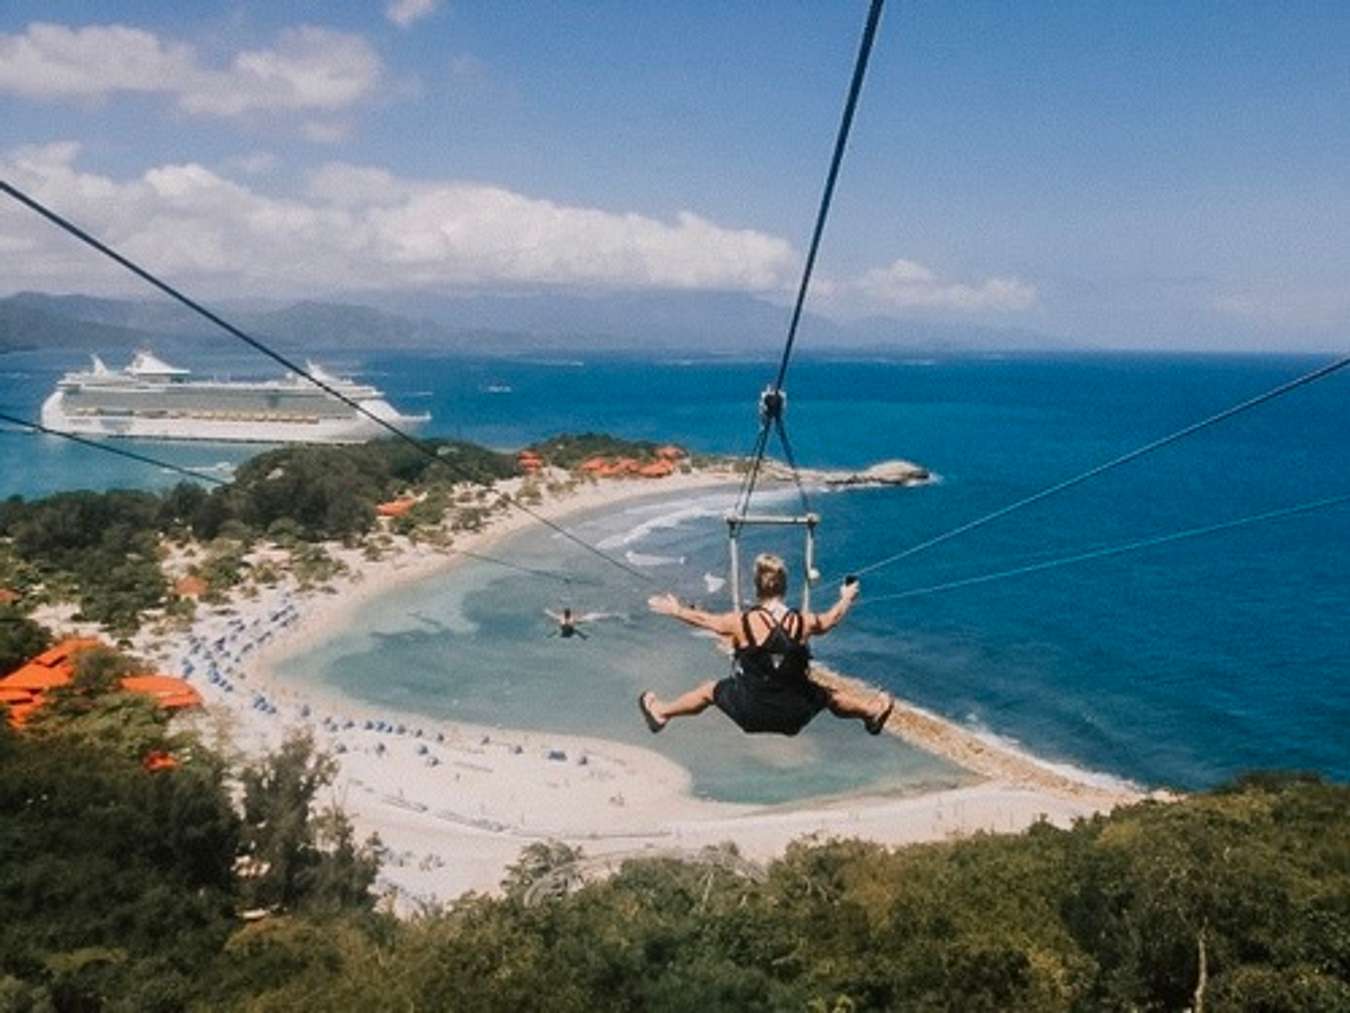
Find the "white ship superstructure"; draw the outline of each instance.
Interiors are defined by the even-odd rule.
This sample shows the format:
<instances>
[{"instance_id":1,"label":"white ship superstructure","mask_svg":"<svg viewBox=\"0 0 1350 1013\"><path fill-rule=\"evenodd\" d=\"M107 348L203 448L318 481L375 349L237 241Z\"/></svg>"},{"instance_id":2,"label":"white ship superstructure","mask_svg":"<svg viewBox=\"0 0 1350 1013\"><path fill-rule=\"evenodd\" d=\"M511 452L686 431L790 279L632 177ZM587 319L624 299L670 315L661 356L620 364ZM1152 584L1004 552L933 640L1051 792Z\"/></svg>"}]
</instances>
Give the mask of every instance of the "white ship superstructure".
<instances>
[{"instance_id":1,"label":"white ship superstructure","mask_svg":"<svg viewBox=\"0 0 1350 1013\"><path fill-rule=\"evenodd\" d=\"M148 351L138 351L127 368L112 371L95 355L90 369L65 374L42 406L41 423L49 428L85 435L153 439L277 443L359 443L389 432L304 377L289 374L278 380L244 381L193 379L190 371L170 365ZM405 430L424 423L430 415L402 416L375 387L325 373L311 362L306 370L375 416Z\"/></svg>"}]
</instances>

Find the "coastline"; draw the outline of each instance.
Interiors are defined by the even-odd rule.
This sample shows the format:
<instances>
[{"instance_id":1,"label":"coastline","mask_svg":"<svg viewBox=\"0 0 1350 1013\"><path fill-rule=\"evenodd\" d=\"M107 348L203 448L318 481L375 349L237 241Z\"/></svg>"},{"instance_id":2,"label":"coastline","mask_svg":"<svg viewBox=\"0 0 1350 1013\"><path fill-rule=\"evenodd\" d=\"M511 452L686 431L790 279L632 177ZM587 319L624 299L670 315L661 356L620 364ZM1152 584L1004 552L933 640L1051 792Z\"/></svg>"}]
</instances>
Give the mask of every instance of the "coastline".
<instances>
[{"instance_id":1,"label":"coastline","mask_svg":"<svg viewBox=\"0 0 1350 1013\"><path fill-rule=\"evenodd\" d=\"M348 811L361 837L377 832L388 850L381 886L396 891L400 907L451 899L467 891L492 892L527 843L555 839L582 848L588 859L652 849L691 849L733 840L746 858L766 861L802 835L858 837L893 845L986 831L1017 831L1042 818L1059 824L1144 797L1134 786L1076 776L899 700L887 731L979 777L977 783L938 790L860 793L774 805L752 805L695 798L685 768L654 751L601 738L514 730L390 713L320 687L289 683L277 675L278 664L331 638L363 606L384 595L454 568L463 555L403 540L380 561L365 559L359 549L329 549L350 571L332 581L336 592L294 590L287 580L214 610L203 605L178 651L164 650L149 633L140 635L135 649L169 671L220 672L202 689L209 705L199 721L235 750L250 756L275 747L287 731L305 727L340 764L332 798ZM544 502L535 510L555 522L580 513L615 508L637 498L716 489L736 481L729 472L703 471L659 480L610 479ZM536 522L518 511L493 517L481 532L456 537L454 549L489 554L504 539ZM848 678L825 670L825 679Z\"/></svg>"}]
</instances>

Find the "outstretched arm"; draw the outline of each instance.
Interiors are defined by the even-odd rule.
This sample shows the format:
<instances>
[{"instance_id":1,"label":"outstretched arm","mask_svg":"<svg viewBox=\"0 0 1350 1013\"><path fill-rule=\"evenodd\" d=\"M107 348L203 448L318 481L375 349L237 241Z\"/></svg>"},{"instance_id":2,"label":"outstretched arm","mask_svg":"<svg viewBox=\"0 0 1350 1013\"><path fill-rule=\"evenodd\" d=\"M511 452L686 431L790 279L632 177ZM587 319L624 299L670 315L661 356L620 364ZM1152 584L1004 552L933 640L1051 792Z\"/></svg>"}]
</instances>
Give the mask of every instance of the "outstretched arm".
<instances>
[{"instance_id":1,"label":"outstretched arm","mask_svg":"<svg viewBox=\"0 0 1350 1013\"><path fill-rule=\"evenodd\" d=\"M811 635L821 635L829 632L842 620L859 594L860 587L856 579L841 586L839 600L825 613L813 613L809 618L807 629Z\"/></svg>"},{"instance_id":2,"label":"outstretched arm","mask_svg":"<svg viewBox=\"0 0 1350 1013\"><path fill-rule=\"evenodd\" d=\"M737 630L737 613L711 613L689 606L682 605L673 594L651 596L648 600L649 609L654 612L675 618L689 625L708 630L723 636L734 637Z\"/></svg>"}]
</instances>

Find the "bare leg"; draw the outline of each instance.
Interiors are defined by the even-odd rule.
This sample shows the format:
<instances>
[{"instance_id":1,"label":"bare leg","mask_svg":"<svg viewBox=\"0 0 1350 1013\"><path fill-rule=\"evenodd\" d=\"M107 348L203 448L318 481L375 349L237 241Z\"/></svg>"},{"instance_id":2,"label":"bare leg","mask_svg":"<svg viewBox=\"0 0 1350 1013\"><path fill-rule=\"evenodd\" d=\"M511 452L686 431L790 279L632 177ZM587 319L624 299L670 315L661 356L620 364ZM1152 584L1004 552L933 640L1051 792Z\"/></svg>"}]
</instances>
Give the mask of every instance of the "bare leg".
<instances>
[{"instance_id":1,"label":"bare leg","mask_svg":"<svg viewBox=\"0 0 1350 1013\"><path fill-rule=\"evenodd\" d=\"M834 716L846 719L859 719L865 722L877 720L893 706L893 699L889 693L866 694L839 687L826 687L828 708Z\"/></svg>"},{"instance_id":2,"label":"bare leg","mask_svg":"<svg viewBox=\"0 0 1350 1013\"><path fill-rule=\"evenodd\" d=\"M693 689L668 702L664 702L651 693L644 695L648 711L663 725L673 718L699 714L713 703L714 681L706 681Z\"/></svg>"}]
</instances>

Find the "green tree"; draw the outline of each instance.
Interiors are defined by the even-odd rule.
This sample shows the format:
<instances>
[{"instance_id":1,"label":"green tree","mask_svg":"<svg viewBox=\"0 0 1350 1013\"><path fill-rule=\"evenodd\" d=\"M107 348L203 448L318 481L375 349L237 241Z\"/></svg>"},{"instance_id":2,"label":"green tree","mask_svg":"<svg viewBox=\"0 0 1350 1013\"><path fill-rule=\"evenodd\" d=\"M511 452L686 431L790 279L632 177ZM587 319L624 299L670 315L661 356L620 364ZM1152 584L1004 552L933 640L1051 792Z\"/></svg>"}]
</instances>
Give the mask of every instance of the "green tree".
<instances>
[{"instance_id":1,"label":"green tree","mask_svg":"<svg viewBox=\"0 0 1350 1013\"><path fill-rule=\"evenodd\" d=\"M123 678L146 671L143 662L110 648L96 647L76 654L74 676L68 685L54 688L46 693L43 706L33 712L26 727L33 737L99 748L118 755L132 762L141 762L150 752L183 750L194 744L191 737L173 732L169 713L143 694L123 691L120 683Z\"/></svg>"},{"instance_id":2,"label":"green tree","mask_svg":"<svg viewBox=\"0 0 1350 1013\"><path fill-rule=\"evenodd\" d=\"M7 674L51 645L51 633L47 628L28 618L11 605L0 605L0 675Z\"/></svg>"},{"instance_id":3,"label":"green tree","mask_svg":"<svg viewBox=\"0 0 1350 1013\"><path fill-rule=\"evenodd\" d=\"M58 1009L98 1009L112 996L125 1000L116 1008L182 1008L190 983L221 946L232 926L233 861L237 848L238 821L230 805L221 767L201 755L171 772L147 775L138 762L105 747L64 736L18 735L6 739L0 749L0 955L0 974L20 979L35 994L48 990ZM172 993L175 980L181 986L175 1003L137 1002L126 997L149 994L155 982Z\"/></svg>"},{"instance_id":4,"label":"green tree","mask_svg":"<svg viewBox=\"0 0 1350 1013\"><path fill-rule=\"evenodd\" d=\"M351 823L333 807L316 808L316 797L321 789L330 785L338 767L330 756L316 752L309 734L289 735L278 752L243 770L244 850L249 865L240 889L247 907L286 910L311 909L329 910L374 904L370 889L377 875L383 848L374 835L363 844L355 844Z\"/></svg>"}]
</instances>

